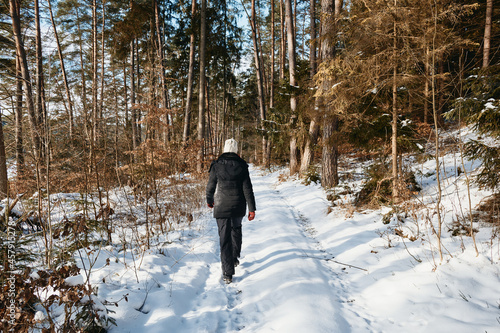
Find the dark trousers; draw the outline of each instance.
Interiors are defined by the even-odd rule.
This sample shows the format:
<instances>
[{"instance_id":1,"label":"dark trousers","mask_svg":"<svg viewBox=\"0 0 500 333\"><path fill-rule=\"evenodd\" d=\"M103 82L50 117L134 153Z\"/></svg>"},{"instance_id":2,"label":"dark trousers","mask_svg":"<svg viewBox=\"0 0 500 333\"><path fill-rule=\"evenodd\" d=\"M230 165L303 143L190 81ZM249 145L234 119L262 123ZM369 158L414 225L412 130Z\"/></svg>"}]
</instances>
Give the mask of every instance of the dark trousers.
<instances>
[{"instance_id":1,"label":"dark trousers","mask_svg":"<svg viewBox=\"0 0 500 333\"><path fill-rule=\"evenodd\" d=\"M242 238L242 233L241 224L243 217L235 217L233 218L217 218L218 229L220 244L221 261L223 274L227 276L231 276L235 274L234 266L234 262L236 258L240 257Z\"/></svg>"}]
</instances>

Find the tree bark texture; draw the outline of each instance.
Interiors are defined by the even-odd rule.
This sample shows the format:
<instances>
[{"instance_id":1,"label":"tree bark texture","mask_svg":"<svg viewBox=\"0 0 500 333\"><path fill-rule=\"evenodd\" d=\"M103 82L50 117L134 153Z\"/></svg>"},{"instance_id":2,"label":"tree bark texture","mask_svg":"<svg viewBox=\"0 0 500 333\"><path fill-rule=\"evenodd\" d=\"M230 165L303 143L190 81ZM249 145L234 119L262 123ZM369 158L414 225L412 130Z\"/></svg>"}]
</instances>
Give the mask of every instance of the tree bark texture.
<instances>
[{"instance_id":1,"label":"tree bark texture","mask_svg":"<svg viewBox=\"0 0 500 333\"><path fill-rule=\"evenodd\" d=\"M322 171L321 180L323 188L330 188L337 185L339 181L338 174L338 149L335 141L334 134L338 129L338 119L328 102L324 97L320 97L317 102L318 106L322 113L323 133L322 138L323 142L322 157ZM335 6L342 6L342 1L325 0L321 0L322 17L321 18L321 57L322 61L328 61L334 58L335 50L335 42L332 38L335 27L332 23L335 22L335 13L340 13L341 9ZM320 88L325 94L332 84L329 80L325 80Z\"/></svg>"},{"instance_id":2,"label":"tree bark texture","mask_svg":"<svg viewBox=\"0 0 500 333\"><path fill-rule=\"evenodd\" d=\"M491 34L492 20L492 16L493 0L487 0L486 3L486 12L485 29L484 33L483 54L483 62L482 67L484 68L488 67L489 63L489 57L491 45Z\"/></svg>"}]
</instances>

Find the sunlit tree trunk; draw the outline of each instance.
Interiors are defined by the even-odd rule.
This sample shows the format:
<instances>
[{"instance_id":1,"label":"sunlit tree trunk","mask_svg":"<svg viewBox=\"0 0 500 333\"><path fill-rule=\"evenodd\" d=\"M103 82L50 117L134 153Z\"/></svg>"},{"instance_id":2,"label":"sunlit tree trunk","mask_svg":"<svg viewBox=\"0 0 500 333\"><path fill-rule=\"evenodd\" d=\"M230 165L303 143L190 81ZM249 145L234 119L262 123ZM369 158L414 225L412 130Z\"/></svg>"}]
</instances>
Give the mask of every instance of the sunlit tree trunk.
<instances>
[{"instance_id":1,"label":"sunlit tree trunk","mask_svg":"<svg viewBox=\"0 0 500 333\"><path fill-rule=\"evenodd\" d=\"M338 119L331 107L325 99L321 97L317 102L319 108L322 113L323 132L322 139L323 143L322 156L322 168L321 183L324 188L329 188L337 185L339 181L338 174L338 150L334 135L338 128ZM341 12L343 1L335 0L321 0L322 13L321 26L321 61L328 61L334 58L335 51L335 42L332 38L332 30L335 26L331 24L331 20L336 18ZM329 80L325 80L319 88L324 93L330 88L332 84Z\"/></svg>"},{"instance_id":2,"label":"sunlit tree trunk","mask_svg":"<svg viewBox=\"0 0 500 333\"><path fill-rule=\"evenodd\" d=\"M183 133L183 145L186 146L189 138L190 132L191 109L192 105L193 80L194 74L195 48L194 22L195 18L196 8L196 0L192 0L191 21L190 51L189 56L189 63L188 80L186 102L185 111L185 115Z\"/></svg>"},{"instance_id":3,"label":"sunlit tree trunk","mask_svg":"<svg viewBox=\"0 0 500 333\"><path fill-rule=\"evenodd\" d=\"M300 170L300 174L303 175L307 172L312 162L313 158L313 145L316 144L319 132L318 119L316 110L312 110L312 118L309 127L308 135L305 142L304 147L301 163ZM316 11L315 6L316 0L310 0L310 50L309 54L310 70L310 77L311 81L312 81L316 72L316 16ZM316 108L317 104L315 103L314 107Z\"/></svg>"},{"instance_id":4,"label":"sunlit tree trunk","mask_svg":"<svg viewBox=\"0 0 500 333\"><path fill-rule=\"evenodd\" d=\"M206 48L206 0L201 0L201 9L200 13L201 18L200 41L199 57L200 65L199 92L199 108L198 131L198 139L200 146L198 154L198 160L197 171L201 173L203 165L204 155L204 143L205 121L205 89L206 81L205 70L205 66L206 58L205 60Z\"/></svg>"},{"instance_id":5,"label":"sunlit tree trunk","mask_svg":"<svg viewBox=\"0 0 500 333\"><path fill-rule=\"evenodd\" d=\"M295 44L294 38L295 36L294 32L292 4L291 0L285 0L286 21L289 65L289 75L290 85L294 90L297 85L295 71L296 69ZM296 97L293 92L290 97L290 105L291 111L290 124L291 128L290 149L290 174L293 175L298 171L297 152L297 135L295 125L296 127L297 116L296 112L297 104Z\"/></svg>"},{"instance_id":6,"label":"sunlit tree trunk","mask_svg":"<svg viewBox=\"0 0 500 333\"><path fill-rule=\"evenodd\" d=\"M487 0L486 3L486 17L485 24L483 52L483 62L482 67L484 68L488 67L489 63L489 57L491 45L491 34L492 20L492 16L493 0Z\"/></svg>"}]
</instances>

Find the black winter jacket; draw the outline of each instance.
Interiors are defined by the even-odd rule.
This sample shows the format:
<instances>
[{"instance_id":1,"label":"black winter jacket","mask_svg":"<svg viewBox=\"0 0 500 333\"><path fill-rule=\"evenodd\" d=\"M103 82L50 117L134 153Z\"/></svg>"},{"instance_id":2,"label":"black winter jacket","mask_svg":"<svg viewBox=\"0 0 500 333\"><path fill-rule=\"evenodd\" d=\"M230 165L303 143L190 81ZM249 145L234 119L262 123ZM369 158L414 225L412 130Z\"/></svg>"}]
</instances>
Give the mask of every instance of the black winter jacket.
<instances>
[{"instance_id":1,"label":"black winter jacket","mask_svg":"<svg viewBox=\"0 0 500 333\"><path fill-rule=\"evenodd\" d=\"M252 184L250 178L247 163L235 153L224 153L216 160L212 162L209 172L210 173L208 183L206 189L206 198L208 204L214 204L214 218L244 217L246 213L246 204L248 207L249 211L255 211L256 207Z\"/></svg>"}]
</instances>

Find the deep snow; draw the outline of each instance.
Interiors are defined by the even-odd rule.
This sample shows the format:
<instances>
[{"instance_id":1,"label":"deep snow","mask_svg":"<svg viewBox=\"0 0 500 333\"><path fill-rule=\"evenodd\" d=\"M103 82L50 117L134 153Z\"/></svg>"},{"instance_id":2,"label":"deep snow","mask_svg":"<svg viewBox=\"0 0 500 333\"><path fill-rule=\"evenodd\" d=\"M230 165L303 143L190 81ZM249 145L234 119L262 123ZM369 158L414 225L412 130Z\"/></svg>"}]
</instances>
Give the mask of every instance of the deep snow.
<instances>
[{"instance_id":1,"label":"deep snow","mask_svg":"<svg viewBox=\"0 0 500 333\"><path fill-rule=\"evenodd\" d=\"M390 209L354 211L351 204L352 196L345 195L333 209L320 185L305 185L298 179L282 180L283 169L269 173L252 167L251 175L257 202L256 219L250 222L244 219L242 257L232 284L226 285L221 281L217 228L208 208L190 225L162 236L164 240L144 254L109 246L97 253L90 280L98 288L98 298L118 303L118 308L108 304L118 325L109 327L111 332L345 332L500 332L500 253L498 236L492 240L490 227L482 227L476 237L480 255L476 256L470 237L462 236L451 237L448 229L459 214L465 214L467 203L464 176L454 176L450 170L444 181L443 214L445 223L443 229L444 261L439 260L436 237L429 223L436 223L433 205L436 194L435 177L432 173L434 166L432 160L421 165L420 181L424 188L417 201L429 204L415 208L415 216L409 216L401 223L394 216L389 224L382 224L382 218ZM359 188L361 180L350 177L343 187ZM485 194L472 189L472 202L474 207ZM443 162L444 167L456 165L456 157L449 155ZM406 236L417 236L415 241L395 235L396 228ZM361 166L351 174L362 172ZM469 163L468 168L477 167Z\"/></svg>"}]
</instances>

